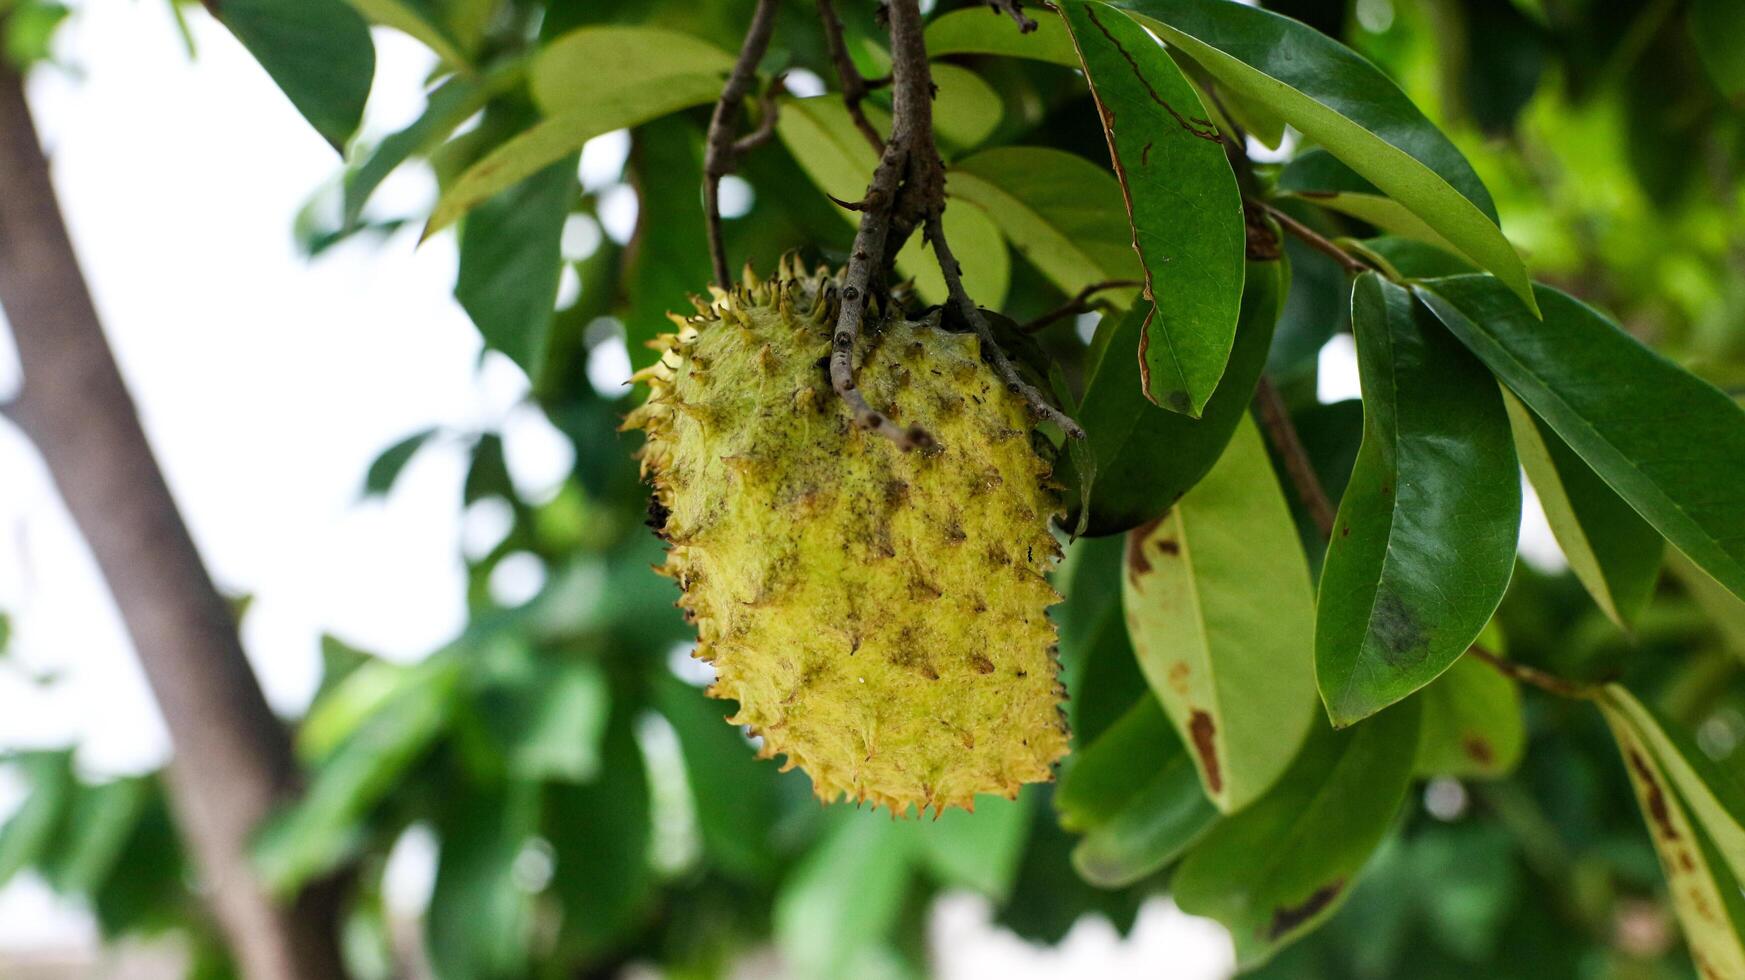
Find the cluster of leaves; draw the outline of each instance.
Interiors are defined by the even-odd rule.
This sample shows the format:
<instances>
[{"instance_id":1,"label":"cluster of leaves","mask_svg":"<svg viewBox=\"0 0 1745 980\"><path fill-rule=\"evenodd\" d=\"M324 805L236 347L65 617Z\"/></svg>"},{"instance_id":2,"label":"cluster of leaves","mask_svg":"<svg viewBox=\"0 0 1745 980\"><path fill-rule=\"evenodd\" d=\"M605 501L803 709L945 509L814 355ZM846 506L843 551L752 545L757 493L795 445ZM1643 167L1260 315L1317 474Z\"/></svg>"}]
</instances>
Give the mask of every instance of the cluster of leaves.
<instances>
[{"instance_id":1,"label":"cluster of leaves","mask_svg":"<svg viewBox=\"0 0 1745 980\"><path fill-rule=\"evenodd\" d=\"M813 806L801 776L776 773L671 666L686 637L640 521L644 497L616 422L633 393L595 391L585 366L619 338L635 352L710 275L698 198L703 132L751 5L504 0L222 0L214 9L325 139L350 145L372 80L371 21L411 33L442 60L421 118L373 145L351 145L333 222L303 228L313 248L365 231L460 226L456 294L491 347L527 371L536 403L578 447L575 474L551 500L525 501L509 479L499 434L418 433L382 454L367 483L379 494L431 439L462 439L472 456L465 503L509 510L509 533L471 566L474 621L459 641L412 666L330 644L325 682L297 736L309 792L261 835L262 873L286 891L337 876L353 883L347 949L360 976L388 976L395 947L381 885L389 851L415 827L439 841L423 946L440 977L510 977L653 959L678 972L712 973L772 935L801 976L925 973L925 908L940 889L978 890L1020 935L1052 942L1087 912L1129 925L1142 899L1159 892L1230 927L1241 964L1273 976L1575 976L1615 967L1650 975L1745 975L1745 600L1745 415L1732 398L1642 343L1646 335L1721 384L1745 377L1737 267L1745 258L1743 33L1728 4L1292 2L1270 11L1219 0L1064 0L1026 35L974 3L935 12L927 29L947 177L946 226L977 301L1023 320L1110 281L1088 339L1059 318L1023 343L1090 436L1059 459L1078 538L1060 571L1062 652L1076 745L1059 784L921 825ZM787 249L840 262L855 220L829 201L860 198L876 158L838 95L778 98L777 142L740 161L755 200L726 226L729 253L767 269ZM105 875L57 872L90 820L72 800L123 791L74 785L64 756L20 759L38 789L0 837L0 875L32 863L103 911ZM636 235L566 251L565 228L598 221L599 200L575 176L584 143L628 128ZM763 68L833 77L811 4L790 0ZM1548 579L1517 560L1524 468L1574 574ZM430 214L377 215L371 192L411 160L428 160L442 189ZM1355 337L1363 400L1315 405L1317 351L1344 329ZM548 583L531 603L499 609L487 582L509 556L538 559ZM870 5L844 5L850 53L867 78L890 69ZM107 826L106 869L157 808L133 802ZM914 242L897 262L929 303L945 289ZM1529 274L1498 213L1544 275L1616 311L1630 329ZM1263 373L1282 395L1283 419L1248 411ZM1323 529L1307 489L1318 482L1339 506ZM875 128L891 123L879 93L864 106ZM1522 696L1520 674L1555 689ZM582 288L558 305L567 272Z\"/></svg>"}]
</instances>

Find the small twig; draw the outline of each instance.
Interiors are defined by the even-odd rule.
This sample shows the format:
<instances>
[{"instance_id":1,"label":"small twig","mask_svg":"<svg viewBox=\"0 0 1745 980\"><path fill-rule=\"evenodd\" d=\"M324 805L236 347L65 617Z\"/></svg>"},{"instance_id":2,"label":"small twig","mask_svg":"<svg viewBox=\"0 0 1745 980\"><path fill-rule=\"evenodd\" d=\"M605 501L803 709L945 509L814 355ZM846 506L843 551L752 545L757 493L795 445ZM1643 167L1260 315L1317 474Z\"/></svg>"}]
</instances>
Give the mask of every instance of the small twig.
<instances>
[{"instance_id":1,"label":"small twig","mask_svg":"<svg viewBox=\"0 0 1745 980\"><path fill-rule=\"evenodd\" d=\"M986 318L964 289L961 280L961 267L953 254L945 237L939 212L934 212L927 218L926 235L931 243L948 288L950 300L961 317L972 326L995 369L1011 392L1022 396L1037 416L1055 423L1072 439L1085 439L1085 431L1075 420L1048 402L1041 392L1024 380L999 345Z\"/></svg>"},{"instance_id":2,"label":"small twig","mask_svg":"<svg viewBox=\"0 0 1745 980\"><path fill-rule=\"evenodd\" d=\"M1068 316L1088 311L1090 297L1101 291L1123 288L1135 288L1143 286L1142 280L1116 279L1093 283L1082 288L1067 303L1024 324L1020 329L1026 333L1034 333Z\"/></svg>"},{"instance_id":3,"label":"small twig","mask_svg":"<svg viewBox=\"0 0 1745 980\"><path fill-rule=\"evenodd\" d=\"M993 9L996 14L1003 14L1013 20L1019 29L1020 33L1029 33L1035 31L1038 26L1036 22L1023 14L1022 9L1022 0L987 0L988 6Z\"/></svg>"},{"instance_id":4,"label":"small twig","mask_svg":"<svg viewBox=\"0 0 1745 980\"><path fill-rule=\"evenodd\" d=\"M834 8L832 0L818 0L818 8L828 50L840 82L845 106L855 125L877 153L882 153L885 148L883 139L867 117L861 105L870 91L890 83L893 75L877 80L868 80L861 75L847 50L843 32L843 25Z\"/></svg>"},{"instance_id":5,"label":"small twig","mask_svg":"<svg viewBox=\"0 0 1745 980\"><path fill-rule=\"evenodd\" d=\"M1369 270L1369 266L1360 259L1266 201L1254 201L1256 205L1275 220L1287 232L1297 237L1313 248L1331 257L1350 274L1356 275Z\"/></svg>"},{"instance_id":6,"label":"small twig","mask_svg":"<svg viewBox=\"0 0 1745 980\"><path fill-rule=\"evenodd\" d=\"M1478 644L1473 644L1466 651L1504 675L1520 682L1534 686L1558 696L1581 699L1590 699L1596 696L1597 690L1593 686L1574 682L1530 666L1505 659Z\"/></svg>"},{"instance_id":7,"label":"small twig","mask_svg":"<svg viewBox=\"0 0 1745 980\"><path fill-rule=\"evenodd\" d=\"M722 234L718 195L721 178L734 171L739 150L734 135L743 102L756 78L756 68L766 52L772 35L780 0L759 0L738 58L726 81L713 113L707 135L703 188L706 227L715 282L725 288L729 283L728 266ZM774 126L774 96L767 96L766 109L759 129Z\"/></svg>"},{"instance_id":8,"label":"small twig","mask_svg":"<svg viewBox=\"0 0 1745 980\"><path fill-rule=\"evenodd\" d=\"M1287 474L1298 497L1324 539L1331 539L1336 519L1335 509L1317 475L1292 421L1280 393L1270 379L1263 375L1257 385L1253 403L1270 440L1282 459Z\"/></svg>"},{"instance_id":9,"label":"small twig","mask_svg":"<svg viewBox=\"0 0 1745 980\"><path fill-rule=\"evenodd\" d=\"M786 71L775 75L759 100L759 125L752 131L738 138L732 143L732 152L735 163L738 157L769 142L773 138L779 118L779 97L786 93Z\"/></svg>"}]
</instances>

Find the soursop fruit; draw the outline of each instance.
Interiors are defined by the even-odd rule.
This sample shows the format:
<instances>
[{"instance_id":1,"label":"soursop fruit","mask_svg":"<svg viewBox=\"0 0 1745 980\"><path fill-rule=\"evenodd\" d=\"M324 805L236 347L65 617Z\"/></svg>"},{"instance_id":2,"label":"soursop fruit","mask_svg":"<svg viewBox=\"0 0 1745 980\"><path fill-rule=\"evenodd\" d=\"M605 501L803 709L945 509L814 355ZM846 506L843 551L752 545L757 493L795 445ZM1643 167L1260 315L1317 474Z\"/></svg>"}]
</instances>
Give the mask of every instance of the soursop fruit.
<instances>
[{"instance_id":1,"label":"soursop fruit","mask_svg":"<svg viewBox=\"0 0 1745 980\"><path fill-rule=\"evenodd\" d=\"M670 544L663 569L684 591L679 603L699 631L698 657L713 664L718 678L709 693L740 704L731 721L761 737L763 757L781 754L808 773L820 799L870 801L895 812L972 806L980 792L1013 797L1023 783L1046 780L1067 746L1054 628L1044 610L1059 599L1044 575L1061 554L1047 524L1058 508L1046 461L1033 449L1029 409L982 360L977 337L869 309L857 359L857 380L867 398L899 424L924 426L935 440L928 449L904 452L885 438L857 427L828 381L826 364L840 280L822 269L807 275L789 260L777 278L721 290L655 343L661 359L639 375L651 393L625 424L645 431L642 470L654 489L650 521Z\"/></svg>"}]
</instances>

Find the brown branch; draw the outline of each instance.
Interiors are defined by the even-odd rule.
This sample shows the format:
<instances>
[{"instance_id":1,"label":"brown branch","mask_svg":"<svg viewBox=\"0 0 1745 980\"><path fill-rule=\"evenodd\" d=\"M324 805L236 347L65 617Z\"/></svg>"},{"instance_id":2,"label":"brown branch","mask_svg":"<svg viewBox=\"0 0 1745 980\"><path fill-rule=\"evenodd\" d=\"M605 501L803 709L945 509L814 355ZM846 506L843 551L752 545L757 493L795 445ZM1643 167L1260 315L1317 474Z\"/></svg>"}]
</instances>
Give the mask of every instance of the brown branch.
<instances>
[{"instance_id":1,"label":"brown branch","mask_svg":"<svg viewBox=\"0 0 1745 980\"><path fill-rule=\"evenodd\" d=\"M1034 333L1068 316L1089 311L1089 300L1095 293L1113 289L1142 287L1142 280L1115 279L1092 283L1082 288L1067 303L1024 324L1020 329L1026 333Z\"/></svg>"},{"instance_id":2,"label":"brown branch","mask_svg":"<svg viewBox=\"0 0 1745 980\"><path fill-rule=\"evenodd\" d=\"M1029 33L1035 31L1038 26L1036 22L1022 13L1022 0L987 0L987 4L997 14L1002 14L1012 19L1019 29L1020 33Z\"/></svg>"},{"instance_id":3,"label":"brown branch","mask_svg":"<svg viewBox=\"0 0 1745 980\"><path fill-rule=\"evenodd\" d=\"M737 59L714 109L706 138L703 191L706 227L715 282L724 289L729 283L728 266L722 234L718 197L720 180L735 168L741 147L736 144L735 134L743 100L749 93L756 77L756 69L769 45L780 0L759 0ZM775 113L774 95L766 93L760 131L773 130ZM763 136L751 145L769 139L765 131Z\"/></svg>"},{"instance_id":4,"label":"brown branch","mask_svg":"<svg viewBox=\"0 0 1745 980\"><path fill-rule=\"evenodd\" d=\"M1331 539L1336 519L1335 509L1317 475L1292 421L1287 408L1271 379L1263 375L1257 385L1253 402L1261 422L1280 457L1297 496L1324 539Z\"/></svg>"},{"instance_id":5,"label":"brown branch","mask_svg":"<svg viewBox=\"0 0 1745 980\"><path fill-rule=\"evenodd\" d=\"M870 92L891 82L892 76L876 80L868 80L861 75L848 52L843 34L843 25L835 10L832 0L818 0L818 7L827 47L842 89L845 106L855 125L876 152L882 153L885 148L883 139L865 114L861 104Z\"/></svg>"},{"instance_id":6,"label":"brown branch","mask_svg":"<svg viewBox=\"0 0 1745 980\"><path fill-rule=\"evenodd\" d=\"M178 826L200 876L202 887L243 975L256 980L314 980L346 976L338 945L337 896L330 884L308 889L292 900L272 897L258 879L249 860L249 841L262 819L296 789L297 770L285 730L270 709L244 655L230 608L214 587L157 465L105 337L68 237L18 73L0 58L0 303L12 328L24 384L7 413L34 443L109 586L170 735L174 753L167 777Z\"/></svg>"},{"instance_id":7,"label":"brown branch","mask_svg":"<svg viewBox=\"0 0 1745 980\"><path fill-rule=\"evenodd\" d=\"M1254 201L1253 203L1274 219L1287 232L1299 238L1306 244L1332 258L1351 275L1356 275L1371 269L1365 262L1266 201Z\"/></svg>"},{"instance_id":8,"label":"brown branch","mask_svg":"<svg viewBox=\"0 0 1745 980\"><path fill-rule=\"evenodd\" d=\"M1500 673L1517 681L1537 687L1549 693L1563 697L1579 699L1590 699L1598 695L1598 689L1593 686L1575 682L1530 666L1505 659L1475 642L1466 652L1489 665Z\"/></svg>"}]
</instances>

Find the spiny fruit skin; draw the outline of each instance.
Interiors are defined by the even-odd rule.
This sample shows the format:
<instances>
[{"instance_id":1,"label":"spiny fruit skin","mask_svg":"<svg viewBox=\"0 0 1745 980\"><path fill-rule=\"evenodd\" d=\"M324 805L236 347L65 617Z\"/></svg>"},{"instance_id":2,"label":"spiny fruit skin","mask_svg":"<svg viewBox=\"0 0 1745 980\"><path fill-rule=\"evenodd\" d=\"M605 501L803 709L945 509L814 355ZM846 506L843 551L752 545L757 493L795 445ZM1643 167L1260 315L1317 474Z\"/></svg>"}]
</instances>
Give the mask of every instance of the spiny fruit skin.
<instances>
[{"instance_id":1,"label":"spiny fruit skin","mask_svg":"<svg viewBox=\"0 0 1745 980\"><path fill-rule=\"evenodd\" d=\"M1013 797L1025 782L1046 780L1067 746L1054 628L1044 610L1059 599L1044 575L1061 553L1047 526L1058 506L1045 461L1033 450L1027 405L983 363L977 338L869 310L856 378L870 403L931 431L937 445L906 454L884 438L854 426L823 367L837 310L839 280L822 269L806 275L790 260L776 279L722 291L657 343L661 360L639 376L650 384L650 397L625 423L647 433L641 465L655 492L654 513L670 546L663 569L684 591L679 603L699 630L697 657L712 662L718 675L710 694L740 703L731 721L762 737L764 758L782 754L809 774L822 801L848 798L885 805L896 814L972 804L980 792Z\"/></svg>"}]
</instances>

